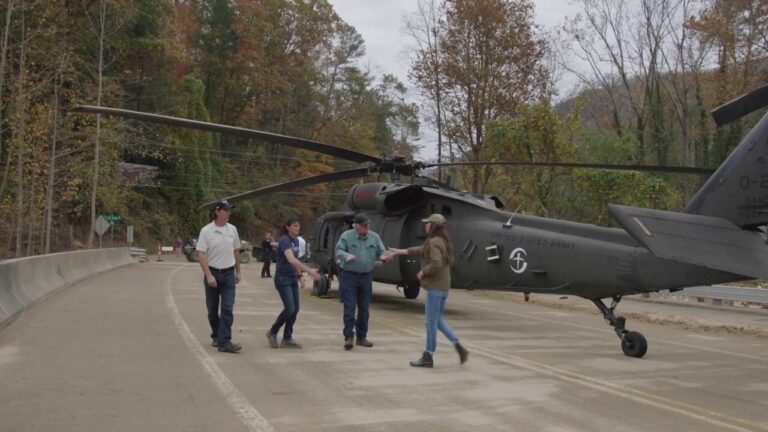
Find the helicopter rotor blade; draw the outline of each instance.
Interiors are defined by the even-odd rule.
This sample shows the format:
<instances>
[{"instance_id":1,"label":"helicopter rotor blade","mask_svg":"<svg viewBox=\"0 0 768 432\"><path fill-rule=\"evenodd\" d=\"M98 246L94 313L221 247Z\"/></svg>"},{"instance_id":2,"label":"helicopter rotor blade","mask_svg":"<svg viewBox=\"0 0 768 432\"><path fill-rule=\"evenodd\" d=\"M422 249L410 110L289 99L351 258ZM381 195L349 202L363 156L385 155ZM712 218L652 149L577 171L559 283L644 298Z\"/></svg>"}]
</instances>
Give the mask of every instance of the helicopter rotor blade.
<instances>
[{"instance_id":1,"label":"helicopter rotor blade","mask_svg":"<svg viewBox=\"0 0 768 432\"><path fill-rule=\"evenodd\" d=\"M231 203L242 201L273 193L327 182L364 177L368 175L372 172L370 168L365 167L341 171L336 171L329 173L297 179L282 183L268 186L224 198ZM212 208L219 200L207 203L198 206L198 210L208 208Z\"/></svg>"},{"instance_id":2,"label":"helicopter rotor blade","mask_svg":"<svg viewBox=\"0 0 768 432\"><path fill-rule=\"evenodd\" d=\"M157 123L230 135L253 139L258 139L274 143L282 144L301 149L308 150L359 163L370 162L381 164L381 158L353 150L310 140L250 129L182 118L115 108L91 106L76 106L72 111L110 115Z\"/></svg>"},{"instance_id":3,"label":"helicopter rotor blade","mask_svg":"<svg viewBox=\"0 0 768 432\"><path fill-rule=\"evenodd\" d=\"M444 189L452 191L459 191L447 183L445 183L440 181L432 177L418 174L414 174L413 176L417 178L425 179L430 184L438 187Z\"/></svg>"},{"instance_id":4,"label":"helicopter rotor blade","mask_svg":"<svg viewBox=\"0 0 768 432\"><path fill-rule=\"evenodd\" d=\"M480 161L476 162L463 162L441 163L424 164L423 167L427 168L434 167L459 166L488 165L530 166L558 167L573 168L599 169L632 171L655 172L677 173L690 174L711 175L715 171L714 169L693 167L672 166L638 165L627 165L605 164L583 163L549 162L517 161Z\"/></svg>"}]
</instances>

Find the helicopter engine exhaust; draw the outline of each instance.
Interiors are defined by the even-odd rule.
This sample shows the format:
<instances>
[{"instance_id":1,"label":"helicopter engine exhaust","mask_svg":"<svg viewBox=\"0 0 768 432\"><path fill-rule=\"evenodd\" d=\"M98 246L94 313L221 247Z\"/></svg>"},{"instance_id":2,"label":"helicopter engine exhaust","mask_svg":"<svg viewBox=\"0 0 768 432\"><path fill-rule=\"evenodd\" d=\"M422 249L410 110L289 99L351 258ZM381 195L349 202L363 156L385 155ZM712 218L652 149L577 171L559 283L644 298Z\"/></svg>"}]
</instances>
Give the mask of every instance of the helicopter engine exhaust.
<instances>
[{"instance_id":1,"label":"helicopter engine exhaust","mask_svg":"<svg viewBox=\"0 0 768 432\"><path fill-rule=\"evenodd\" d=\"M425 194L421 186L406 184L378 183L364 183L353 186L349 191L346 204L351 209L357 211L377 211L386 214L397 214L408 210L422 203L425 198Z\"/></svg>"}]
</instances>

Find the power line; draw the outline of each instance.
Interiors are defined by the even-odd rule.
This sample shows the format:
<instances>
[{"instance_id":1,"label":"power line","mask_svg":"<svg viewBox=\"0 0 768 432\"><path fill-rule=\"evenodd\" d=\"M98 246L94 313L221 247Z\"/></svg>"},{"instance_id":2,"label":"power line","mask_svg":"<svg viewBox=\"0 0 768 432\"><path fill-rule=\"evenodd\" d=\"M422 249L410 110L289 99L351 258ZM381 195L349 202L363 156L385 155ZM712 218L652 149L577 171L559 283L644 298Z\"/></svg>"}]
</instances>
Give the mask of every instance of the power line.
<instances>
[{"instance_id":1,"label":"power line","mask_svg":"<svg viewBox=\"0 0 768 432\"><path fill-rule=\"evenodd\" d=\"M177 186L163 185L134 185L130 188L138 189L147 188L164 189L187 190L191 190L213 192L223 192L230 193L231 189L211 188L194 188ZM347 192L275 192L271 194L288 195L339 195L337 196L347 195Z\"/></svg>"}]
</instances>

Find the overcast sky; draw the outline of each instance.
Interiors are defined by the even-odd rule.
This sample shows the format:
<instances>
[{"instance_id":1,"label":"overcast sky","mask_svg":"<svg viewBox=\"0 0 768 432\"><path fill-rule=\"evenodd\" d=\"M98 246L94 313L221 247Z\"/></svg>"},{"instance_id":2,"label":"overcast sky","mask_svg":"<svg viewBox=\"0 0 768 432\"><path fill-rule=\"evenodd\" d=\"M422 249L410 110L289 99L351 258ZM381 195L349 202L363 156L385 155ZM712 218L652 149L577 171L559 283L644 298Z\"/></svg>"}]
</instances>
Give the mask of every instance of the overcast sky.
<instances>
[{"instance_id":1,"label":"overcast sky","mask_svg":"<svg viewBox=\"0 0 768 432\"><path fill-rule=\"evenodd\" d=\"M405 19L415 14L417 10L417 0L329 0L338 14L344 21L353 26L364 39L366 47L366 55L362 61L361 68L370 70L374 75L381 77L384 73L393 74L409 87L413 87L413 83L408 81L409 56L408 52L412 44L405 30ZM535 22L546 30L563 22L566 16L572 17L578 13L578 8L569 0L533 0L536 10ZM422 145L426 146L421 152L421 158L436 158L436 150L432 141L436 141L436 135L426 129L427 125L422 125Z\"/></svg>"}]
</instances>

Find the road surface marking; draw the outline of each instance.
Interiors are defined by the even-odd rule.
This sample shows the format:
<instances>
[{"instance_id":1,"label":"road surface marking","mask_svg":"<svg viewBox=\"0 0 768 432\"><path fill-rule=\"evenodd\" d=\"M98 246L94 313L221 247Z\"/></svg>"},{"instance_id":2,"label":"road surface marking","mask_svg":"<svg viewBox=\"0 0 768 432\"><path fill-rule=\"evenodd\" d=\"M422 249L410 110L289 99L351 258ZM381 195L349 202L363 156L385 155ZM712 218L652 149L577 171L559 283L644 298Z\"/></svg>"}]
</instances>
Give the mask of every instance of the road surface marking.
<instances>
[{"instance_id":1,"label":"road surface marking","mask_svg":"<svg viewBox=\"0 0 768 432\"><path fill-rule=\"evenodd\" d=\"M165 292L165 302L170 312L178 331L188 348L201 364L206 372L245 426L252 432L274 432L273 428L261 414L242 394L232 383L211 357L202 347L189 328L180 313L175 303L171 290L171 283L174 275L185 267L177 267L166 279L164 288Z\"/></svg>"},{"instance_id":2,"label":"road surface marking","mask_svg":"<svg viewBox=\"0 0 768 432\"><path fill-rule=\"evenodd\" d=\"M768 428L748 420L729 416L712 410L685 403L589 376L492 349L486 348L470 343L462 342L471 352L484 357L529 370L537 373L588 387L592 389L612 394L679 414L717 426L736 431L768 431ZM407 334L416 336L424 334L424 330L418 330L402 325L402 323L383 318L370 316L370 321L381 323ZM325 304L328 308L341 309L341 305L335 302L329 305L326 300L311 297L317 304ZM449 343L440 340L441 345Z\"/></svg>"}]
</instances>

